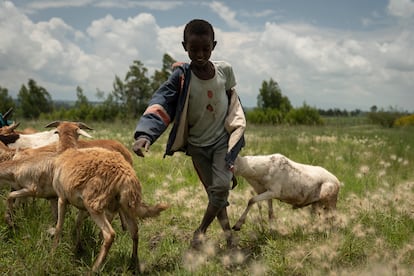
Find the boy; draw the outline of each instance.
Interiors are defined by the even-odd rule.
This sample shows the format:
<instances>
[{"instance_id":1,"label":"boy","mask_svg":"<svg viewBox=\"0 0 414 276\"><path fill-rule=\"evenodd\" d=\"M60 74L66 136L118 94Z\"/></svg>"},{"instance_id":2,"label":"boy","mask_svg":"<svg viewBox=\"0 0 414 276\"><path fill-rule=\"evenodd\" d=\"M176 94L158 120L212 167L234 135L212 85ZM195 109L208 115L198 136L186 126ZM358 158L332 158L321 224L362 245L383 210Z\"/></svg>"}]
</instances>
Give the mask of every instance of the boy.
<instances>
[{"instance_id":1,"label":"boy","mask_svg":"<svg viewBox=\"0 0 414 276\"><path fill-rule=\"evenodd\" d=\"M138 123L134 134L135 142L132 150L139 156L144 157L142 150L148 151L149 147L165 130L170 122L174 121L174 125L170 133L166 148L165 155L172 155L177 151L183 151L191 157L196 171L208 195L208 205L200 225L195 231L191 245L194 249L199 249L202 244L203 236L216 216L225 234L228 246L233 246L233 241L227 213L228 200L231 180L233 176L232 169L233 163L244 144L244 131L246 123L243 110L238 97L234 89L236 83L232 68L227 62L210 62L210 56L216 45L213 28L209 22L199 19L195 19L186 24L182 44L192 62L178 64L169 78L154 94L146 110Z\"/></svg>"}]
</instances>

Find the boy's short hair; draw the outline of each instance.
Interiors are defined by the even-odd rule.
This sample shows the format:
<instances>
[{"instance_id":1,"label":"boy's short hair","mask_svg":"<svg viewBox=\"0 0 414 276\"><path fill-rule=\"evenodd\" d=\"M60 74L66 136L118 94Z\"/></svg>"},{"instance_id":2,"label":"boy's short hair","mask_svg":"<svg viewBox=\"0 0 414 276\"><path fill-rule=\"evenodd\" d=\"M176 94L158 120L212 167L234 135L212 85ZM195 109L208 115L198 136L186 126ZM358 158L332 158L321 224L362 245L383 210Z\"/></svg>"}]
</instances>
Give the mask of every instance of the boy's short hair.
<instances>
[{"instance_id":1,"label":"boy's short hair","mask_svg":"<svg viewBox=\"0 0 414 276\"><path fill-rule=\"evenodd\" d=\"M211 35L213 42L215 38L214 30L212 26L208 21L201 19L194 19L189 22L186 25L184 29L183 41L186 42L187 39L190 34L203 35Z\"/></svg>"}]
</instances>

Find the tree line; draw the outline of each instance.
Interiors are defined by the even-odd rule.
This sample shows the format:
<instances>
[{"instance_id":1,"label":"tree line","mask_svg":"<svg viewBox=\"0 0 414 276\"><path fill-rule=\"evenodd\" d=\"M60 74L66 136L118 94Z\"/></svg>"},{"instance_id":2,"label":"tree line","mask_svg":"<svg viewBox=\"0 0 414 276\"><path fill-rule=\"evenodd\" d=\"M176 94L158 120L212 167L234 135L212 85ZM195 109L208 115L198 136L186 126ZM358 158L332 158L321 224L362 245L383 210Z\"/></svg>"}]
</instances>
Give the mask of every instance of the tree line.
<instances>
[{"instance_id":1,"label":"tree line","mask_svg":"<svg viewBox=\"0 0 414 276\"><path fill-rule=\"evenodd\" d=\"M172 73L172 66L177 61L168 54L164 54L162 60L162 68L154 72L152 76L148 77L148 70L140 60L134 60L124 78L115 75L112 91L106 95L103 91L97 90L98 103L91 102L85 95L83 90L80 86L76 87L76 101L73 103L53 101L48 91L33 79L29 79L27 85L23 84L18 92L17 99L13 99L8 93L8 89L0 86L0 113L13 108L15 117L29 119L43 119L107 121L130 119L137 119L144 111L153 93ZM272 79L263 81L257 96L257 107L246 110L246 117L249 122L260 124L303 124L312 125L324 123L320 116L340 116L345 117L361 115L361 110L350 111L335 109L323 110L314 108L304 103L302 107L293 108L287 96L283 95L278 83Z\"/></svg>"},{"instance_id":2,"label":"tree line","mask_svg":"<svg viewBox=\"0 0 414 276\"><path fill-rule=\"evenodd\" d=\"M152 76L148 77L148 70L141 61L135 60L130 67L124 78L115 75L111 92L105 96L103 91L97 91L97 97L101 100L97 103L94 103L89 100L80 86L76 87L76 101L72 105L66 102L53 101L48 91L34 80L30 78L27 85L22 85L17 95L17 99L13 99L8 93L8 89L0 86L0 112L4 112L11 107L14 108L16 116L28 119L49 118L55 118L73 120L87 120L108 121L117 119L136 118L143 112L154 90L163 82L168 78L172 71L172 65L175 61L170 55L164 54L162 62L162 69L156 70Z\"/></svg>"}]
</instances>

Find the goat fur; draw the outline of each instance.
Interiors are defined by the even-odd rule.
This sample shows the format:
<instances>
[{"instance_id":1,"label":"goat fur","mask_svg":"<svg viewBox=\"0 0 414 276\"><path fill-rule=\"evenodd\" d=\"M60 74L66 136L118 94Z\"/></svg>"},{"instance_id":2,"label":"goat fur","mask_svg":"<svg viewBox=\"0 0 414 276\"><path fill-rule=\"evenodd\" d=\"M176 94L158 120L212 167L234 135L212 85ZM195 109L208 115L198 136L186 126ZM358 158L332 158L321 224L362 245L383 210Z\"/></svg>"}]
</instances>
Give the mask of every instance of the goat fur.
<instances>
[{"instance_id":1,"label":"goat fur","mask_svg":"<svg viewBox=\"0 0 414 276\"><path fill-rule=\"evenodd\" d=\"M64 221L66 205L71 204L80 210L77 221L77 229L80 230L80 225L85 217L85 210L102 231L103 241L100 251L92 267L92 271L96 272L101 266L107 255L115 237L115 232L111 225L111 221L115 213L119 214L130 234L133 242L131 261L133 269L139 272L138 245L138 231L137 218L155 217L169 207L165 204L160 203L150 207L142 201L141 185L132 166L128 163L120 153L97 147L78 149L72 146L77 143L62 131L64 123L57 123L60 149L66 149L58 155L54 163L55 170L53 180L53 186L58 196L58 218L55 235L55 247L58 245ZM79 234L76 241L79 242Z\"/></svg>"},{"instance_id":2,"label":"goat fur","mask_svg":"<svg viewBox=\"0 0 414 276\"><path fill-rule=\"evenodd\" d=\"M235 161L234 170L235 175L243 177L253 188L257 194L249 200L245 210L232 229L236 230L240 230L246 219L248 213L252 205L258 201L267 200L269 209L269 218L273 217L272 199L277 199L283 202L290 204L295 208L301 208L310 205L315 209L322 208L328 211L332 210L336 208L337 198L340 187L340 183L336 176L335 176L324 168L295 162L281 154L274 154L270 155L246 156L238 156Z\"/></svg>"}]
</instances>

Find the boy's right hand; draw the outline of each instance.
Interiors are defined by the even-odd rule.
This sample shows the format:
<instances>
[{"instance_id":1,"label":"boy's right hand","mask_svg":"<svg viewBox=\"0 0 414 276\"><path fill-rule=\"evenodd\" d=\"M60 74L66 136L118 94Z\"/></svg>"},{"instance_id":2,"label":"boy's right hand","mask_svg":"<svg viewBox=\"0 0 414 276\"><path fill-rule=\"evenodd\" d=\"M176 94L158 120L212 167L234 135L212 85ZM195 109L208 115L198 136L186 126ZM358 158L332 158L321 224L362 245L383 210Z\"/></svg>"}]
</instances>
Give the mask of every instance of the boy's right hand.
<instances>
[{"instance_id":1,"label":"boy's right hand","mask_svg":"<svg viewBox=\"0 0 414 276\"><path fill-rule=\"evenodd\" d=\"M149 138L139 137L134 143L132 148L135 153L136 154L141 157L144 157L144 155L142 151L142 148L144 148L146 152L149 150L150 144L151 144Z\"/></svg>"}]
</instances>

